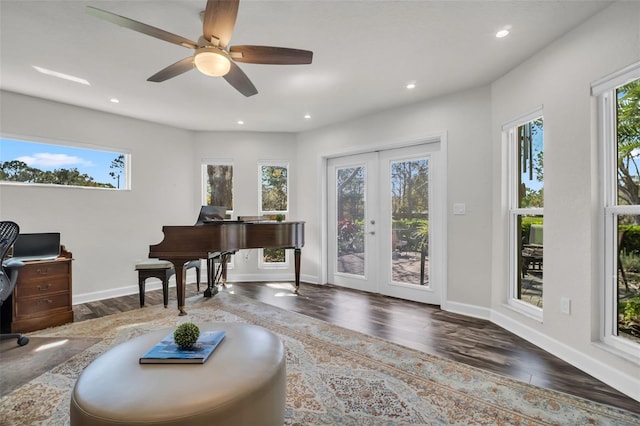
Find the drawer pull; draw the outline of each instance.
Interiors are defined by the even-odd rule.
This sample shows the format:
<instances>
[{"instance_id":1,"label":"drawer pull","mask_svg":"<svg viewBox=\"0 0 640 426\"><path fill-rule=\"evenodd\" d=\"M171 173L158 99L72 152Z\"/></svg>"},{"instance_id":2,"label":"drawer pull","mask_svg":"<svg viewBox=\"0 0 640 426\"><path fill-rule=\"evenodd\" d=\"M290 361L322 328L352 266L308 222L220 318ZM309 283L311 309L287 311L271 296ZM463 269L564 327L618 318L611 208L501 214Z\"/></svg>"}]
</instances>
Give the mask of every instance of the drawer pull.
<instances>
[{"instance_id":1,"label":"drawer pull","mask_svg":"<svg viewBox=\"0 0 640 426\"><path fill-rule=\"evenodd\" d=\"M41 275L45 275L49 273L50 271L50 267L49 269L48 267L43 270L39 268L36 269L36 273Z\"/></svg>"},{"instance_id":2,"label":"drawer pull","mask_svg":"<svg viewBox=\"0 0 640 426\"><path fill-rule=\"evenodd\" d=\"M45 304L43 303L51 304L54 302L50 299L43 299L38 301L38 305Z\"/></svg>"},{"instance_id":3,"label":"drawer pull","mask_svg":"<svg viewBox=\"0 0 640 426\"><path fill-rule=\"evenodd\" d=\"M52 284L51 283L47 283L46 286L37 285L37 289L40 291L45 291L49 290L52 286Z\"/></svg>"}]
</instances>

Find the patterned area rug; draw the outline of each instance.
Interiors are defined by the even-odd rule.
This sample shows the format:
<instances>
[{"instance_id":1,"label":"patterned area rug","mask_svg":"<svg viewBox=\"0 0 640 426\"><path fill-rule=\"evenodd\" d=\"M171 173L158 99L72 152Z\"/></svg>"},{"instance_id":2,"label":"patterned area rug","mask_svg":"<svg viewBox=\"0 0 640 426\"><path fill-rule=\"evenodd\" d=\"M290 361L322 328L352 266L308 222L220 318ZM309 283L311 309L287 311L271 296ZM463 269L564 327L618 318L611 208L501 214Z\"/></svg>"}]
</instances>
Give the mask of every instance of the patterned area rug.
<instances>
[{"instance_id":1,"label":"patterned area rug","mask_svg":"<svg viewBox=\"0 0 640 426\"><path fill-rule=\"evenodd\" d=\"M287 382L286 425L293 425L607 425L640 425L640 415L553 391L542 389L458 363L436 357L236 295L221 293L211 300L196 296L186 300L187 316L179 317L176 310L155 306L45 330L31 335L55 337L101 337L101 341L51 370L22 386L0 400L0 425L68 425L70 393L79 374L92 360L113 346L155 329L169 327L188 321L199 323L217 321L250 323L273 331L283 339L287 352Z\"/></svg>"}]
</instances>

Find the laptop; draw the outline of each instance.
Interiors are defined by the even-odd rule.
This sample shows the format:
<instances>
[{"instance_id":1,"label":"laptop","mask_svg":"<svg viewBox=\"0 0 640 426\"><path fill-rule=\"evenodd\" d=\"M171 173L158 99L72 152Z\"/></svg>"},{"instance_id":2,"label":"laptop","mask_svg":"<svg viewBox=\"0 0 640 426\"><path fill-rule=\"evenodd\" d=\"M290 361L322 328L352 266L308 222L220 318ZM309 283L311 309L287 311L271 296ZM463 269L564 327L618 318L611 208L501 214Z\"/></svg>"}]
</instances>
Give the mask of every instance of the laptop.
<instances>
[{"instance_id":1,"label":"laptop","mask_svg":"<svg viewBox=\"0 0 640 426\"><path fill-rule=\"evenodd\" d=\"M20 233L13 246L13 259L24 261L37 260L53 260L60 256L60 233Z\"/></svg>"}]
</instances>

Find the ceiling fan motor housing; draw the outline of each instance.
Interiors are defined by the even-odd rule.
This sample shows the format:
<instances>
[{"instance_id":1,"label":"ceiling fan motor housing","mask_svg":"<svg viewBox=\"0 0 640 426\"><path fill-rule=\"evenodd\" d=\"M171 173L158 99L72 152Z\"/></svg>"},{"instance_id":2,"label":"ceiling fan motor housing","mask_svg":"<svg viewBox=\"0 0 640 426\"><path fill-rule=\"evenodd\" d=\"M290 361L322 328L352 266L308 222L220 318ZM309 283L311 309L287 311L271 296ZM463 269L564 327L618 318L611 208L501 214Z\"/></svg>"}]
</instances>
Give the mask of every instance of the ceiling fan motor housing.
<instances>
[{"instance_id":1,"label":"ceiling fan motor housing","mask_svg":"<svg viewBox=\"0 0 640 426\"><path fill-rule=\"evenodd\" d=\"M197 48L194 57L194 63L198 70L204 74L211 76L224 76L229 72L231 65L231 57L225 50L213 45L209 44Z\"/></svg>"}]
</instances>

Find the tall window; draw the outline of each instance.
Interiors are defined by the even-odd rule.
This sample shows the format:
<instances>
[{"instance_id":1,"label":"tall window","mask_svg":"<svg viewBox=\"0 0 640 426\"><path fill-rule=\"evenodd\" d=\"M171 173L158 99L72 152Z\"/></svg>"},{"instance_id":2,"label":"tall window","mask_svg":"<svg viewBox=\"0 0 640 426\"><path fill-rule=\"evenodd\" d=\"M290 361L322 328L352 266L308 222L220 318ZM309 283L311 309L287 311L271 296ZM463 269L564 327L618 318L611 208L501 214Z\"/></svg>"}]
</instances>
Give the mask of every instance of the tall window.
<instances>
[{"instance_id":1,"label":"tall window","mask_svg":"<svg viewBox=\"0 0 640 426\"><path fill-rule=\"evenodd\" d=\"M288 174L288 164L277 162L264 162L259 164L259 176L260 180L259 195L259 214L268 217L269 219L282 221L286 219L288 215L288 189L289 185ZM287 260L285 249L263 249L259 264L265 267L271 267L286 266Z\"/></svg>"},{"instance_id":2,"label":"tall window","mask_svg":"<svg viewBox=\"0 0 640 426\"><path fill-rule=\"evenodd\" d=\"M207 205L220 206L226 207L228 216L233 210L233 165L231 161L209 160L205 160L202 166L203 186L203 204Z\"/></svg>"},{"instance_id":3,"label":"tall window","mask_svg":"<svg viewBox=\"0 0 640 426\"><path fill-rule=\"evenodd\" d=\"M605 217L605 265L603 338L606 343L623 352L637 355L640 351L640 62L593 85L593 93L599 97L600 118L599 123L604 163L603 194Z\"/></svg>"},{"instance_id":4,"label":"tall window","mask_svg":"<svg viewBox=\"0 0 640 426\"><path fill-rule=\"evenodd\" d=\"M544 261L543 238L544 221L543 210L544 191L543 182L543 161L544 147L542 110L539 110L514 123L505 127L508 144L509 166L509 212L510 246L510 283L509 304L521 311L538 319L542 319L543 298L543 281Z\"/></svg>"},{"instance_id":5,"label":"tall window","mask_svg":"<svg viewBox=\"0 0 640 426\"><path fill-rule=\"evenodd\" d=\"M9 137L0 137L0 182L70 186L119 189L130 189L129 171L130 155L125 152L103 149L37 142L24 139Z\"/></svg>"}]
</instances>

